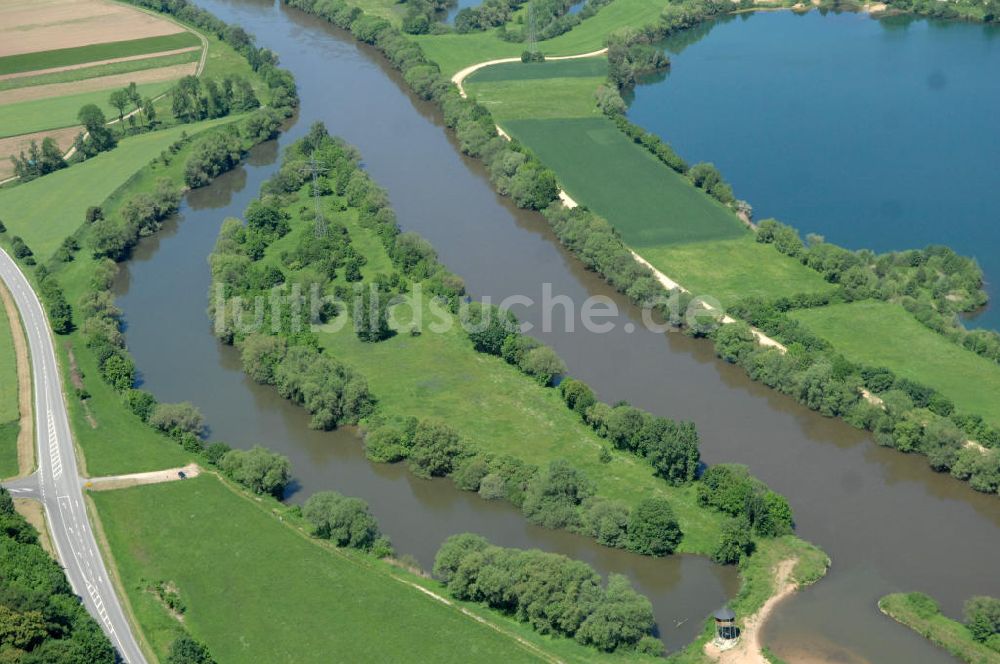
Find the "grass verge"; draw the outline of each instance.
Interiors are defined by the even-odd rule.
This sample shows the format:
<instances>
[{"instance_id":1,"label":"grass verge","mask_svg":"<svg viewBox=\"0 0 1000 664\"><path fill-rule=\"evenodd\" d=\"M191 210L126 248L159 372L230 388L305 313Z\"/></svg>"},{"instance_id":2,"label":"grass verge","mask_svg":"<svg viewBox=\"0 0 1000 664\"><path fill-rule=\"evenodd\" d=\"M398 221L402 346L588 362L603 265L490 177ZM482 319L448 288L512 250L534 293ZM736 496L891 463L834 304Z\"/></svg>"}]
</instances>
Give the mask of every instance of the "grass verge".
<instances>
[{"instance_id":1,"label":"grass verge","mask_svg":"<svg viewBox=\"0 0 1000 664\"><path fill-rule=\"evenodd\" d=\"M3 306L0 306L0 477L16 476L19 470L16 445L19 428L18 383L16 373L16 360L9 319Z\"/></svg>"}]
</instances>

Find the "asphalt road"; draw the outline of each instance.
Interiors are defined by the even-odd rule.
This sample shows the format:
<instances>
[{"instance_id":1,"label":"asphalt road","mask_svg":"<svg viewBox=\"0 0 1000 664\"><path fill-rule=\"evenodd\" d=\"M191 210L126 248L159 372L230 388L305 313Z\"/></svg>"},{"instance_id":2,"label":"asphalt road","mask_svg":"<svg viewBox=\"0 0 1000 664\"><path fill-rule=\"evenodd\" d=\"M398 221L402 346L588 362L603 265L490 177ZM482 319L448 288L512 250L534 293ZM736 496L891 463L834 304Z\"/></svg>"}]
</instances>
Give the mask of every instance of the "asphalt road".
<instances>
[{"instance_id":1,"label":"asphalt road","mask_svg":"<svg viewBox=\"0 0 1000 664\"><path fill-rule=\"evenodd\" d=\"M102 559L84 506L82 481L78 473L74 447L51 331L43 307L24 275L7 253L0 249L0 276L14 297L26 331L31 358L38 451L38 471L30 477L5 484L14 497L37 498L43 503L52 540L73 589L82 599L87 609L102 627L123 660L132 664L144 663L145 659L128 622Z\"/></svg>"}]
</instances>

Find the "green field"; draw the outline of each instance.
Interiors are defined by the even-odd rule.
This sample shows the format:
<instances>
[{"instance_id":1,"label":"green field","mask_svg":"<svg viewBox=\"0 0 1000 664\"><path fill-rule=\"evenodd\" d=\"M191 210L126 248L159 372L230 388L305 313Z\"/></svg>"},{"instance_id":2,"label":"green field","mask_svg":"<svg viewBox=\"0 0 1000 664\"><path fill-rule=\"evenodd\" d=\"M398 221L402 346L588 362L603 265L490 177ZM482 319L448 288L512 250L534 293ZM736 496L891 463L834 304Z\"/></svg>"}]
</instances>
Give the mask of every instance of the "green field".
<instances>
[{"instance_id":1,"label":"green field","mask_svg":"<svg viewBox=\"0 0 1000 664\"><path fill-rule=\"evenodd\" d=\"M0 138L13 136L78 125L77 113L84 104L96 104L102 109L109 121L117 118L119 112L107 102L113 88L72 95L33 100L0 106ZM175 84L170 81L157 82L136 85L142 97L155 97L161 95Z\"/></svg>"},{"instance_id":2,"label":"green field","mask_svg":"<svg viewBox=\"0 0 1000 664\"><path fill-rule=\"evenodd\" d=\"M800 321L816 334L825 339L852 361L887 367L897 374L934 388L953 401L959 411L980 414L994 426L1000 426L1000 366L957 345L924 326L899 305L880 302L857 302L791 312L789 316Z\"/></svg>"},{"instance_id":3,"label":"green field","mask_svg":"<svg viewBox=\"0 0 1000 664\"><path fill-rule=\"evenodd\" d=\"M0 75L81 64L90 62L153 53L200 45L200 39L192 32L184 31L172 34L124 41L103 43L71 48L51 50L0 57Z\"/></svg>"},{"instance_id":4,"label":"green field","mask_svg":"<svg viewBox=\"0 0 1000 664\"><path fill-rule=\"evenodd\" d=\"M9 319L4 308L0 303L0 478L16 475L18 471L16 440L19 429L18 387L16 373L16 363Z\"/></svg>"},{"instance_id":5,"label":"green field","mask_svg":"<svg viewBox=\"0 0 1000 664\"><path fill-rule=\"evenodd\" d=\"M655 22L664 7L669 3L665 0L614 0L592 17L585 20L568 32L549 40L538 42L538 48L545 55L571 55L594 51L604 47L607 34L626 26L640 27ZM464 34L425 35L416 37L428 57L439 64L443 73L449 77L465 66L493 59L519 56L526 46L521 43L512 43L501 40L494 31ZM367 10L371 2L365 0L358 4Z\"/></svg>"},{"instance_id":6,"label":"green field","mask_svg":"<svg viewBox=\"0 0 1000 664\"><path fill-rule=\"evenodd\" d=\"M594 92L605 80L607 73L607 60L603 58L589 58L556 63L502 64L480 70L467 79L465 85L467 92L491 111L497 121L503 123L515 120L558 118L597 118L603 116L595 104ZM538 80L544 79L544 94L540 94Z\"/></svg>"},{"instance_id":7,"label":"green field","mask_svg":"<svg viewBox=\"0 0 1000 664\"><path fill-rule=\"evenodd\" d=\"M836 286L827 282L815 271L805 268L796 260L776 252L772 246L759 243L748 233L739 239L653 246L641 248L641 254L646 260L696 295L715 298L725 307L737 300L748 297L775 298L806 292L834 291Z\"/></svg>"},{"instance_id":8,"label":"green field","mask_svg":"<svg viewBox=\"0 0 1000 664\"><path fill-rule=\"evenodd\" d=\"M183 628L208 645L219 662L251 662L408 661L416 651L428 662L526 662L540 659L511 638L396 580L387 566L366 557L327 549L278 521L267 506L238 495L213 476L207 475L185 481L91 494L100 514L128 599L156 654L162 658L180 628L154 595L144 589L150 582L165 581L174 584L187 607Z\"/></svg>"},{"instance_id":9,"label":"green field","mask_svg":"<svg viewBox=\"0 0 1000 664\"><path fill-rule=\"evenodd\" d=\"M232 116L190 125L185 125L123 139L117 148L86 161L10 189L0 190L0 214L11 235L20 235L39 258L47 259L65 238L82 225L86 208L92 205L98 205L133 174L158 155L185 132L192 135L204 129L233 121Z\"/></svg>"},{"instance_id":10,"label":"green field","mask_svg":"<svg viewBox=\"0 0 1000 664\"><path fill-rule=\"evenodd\" d=\"M152 57L68 70L51 73L19 77L11 79L0 80L0 91L19 88L58 83L71 82L93 78L133 72L194 62L200 58L200 49L166 56Z\"/></svg>"},{"instance_id":11,"label":"green field","mask_svg":"<svg viewBox=\"0 0 1000 664\"><path fill-rule=\"evenodd\" d=\"M561 185L573 199L608 219L621 233L625 242L641 253L647 247L675 243L740 238L749 234L732 212L697 189L685 178L666 166L623 134L612 121L603 117L533 120L499 120L502 127L536 153L543 163L555 171Z\"/></svg>"},{"instance_id":12,"label":"green field","mask_svg":"<svg viewBox=\"0 0 1000 664\"><path fill-rule=\"evenodd\" d=\"M882 612L904 625L909 627L959 659L970 664L995 664L1000 661L999 653L974 640L965 625L938 612L930 611L926 601L926 597L919 593L897 593L884 596L879 600L878 605Z\"/></svg>"}]
</instances>

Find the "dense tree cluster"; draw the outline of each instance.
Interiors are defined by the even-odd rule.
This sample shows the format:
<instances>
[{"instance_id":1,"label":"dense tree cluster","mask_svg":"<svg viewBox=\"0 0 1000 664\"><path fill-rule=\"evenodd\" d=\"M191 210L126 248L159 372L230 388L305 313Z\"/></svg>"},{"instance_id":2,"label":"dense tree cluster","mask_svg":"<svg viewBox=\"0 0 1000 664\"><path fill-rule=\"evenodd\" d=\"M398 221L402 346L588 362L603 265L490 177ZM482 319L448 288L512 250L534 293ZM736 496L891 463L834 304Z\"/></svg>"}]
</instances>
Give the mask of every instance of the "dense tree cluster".
<instances>
[{"instance_id":1,"label":"dense tree cluster","mask_svg":"<svg viewBox=\"0 0 1000 664\"><path fill-rule=\"evenodd\" d=\"M39 544L36 531L15 510L10 494L0 487L0 660L25 664L76 664L82 662L93 664L113 664L116 660L116 652L96 622L91 618L70 586L60 566Z\"/></svg>"},{"instance_id":2,"label":"dense tree cluster","mask_svg":"<svg viewBox=\"0 0 1000 664\"><path fill-rule=\"evenodd\" d=\"M496 306L477 302L472 302L460 309L460 316L463 327L477 351L501 357L544 386L551 385L554 379L566 372L566 366L554 351L532 337L522 335L516 317L509 311Z\"/></svg>"},{"instance_id":3,"label":"dense tree cluster","mask_svg":"<svg viewBox=\"0 0 1000 664\"><path fill-rule=\"evenodd\" d=\"M216 664L216 662L205 645L197 641L186 635L184 635L175 639L171 644L164 664Z\"/></svg>"},{"instance_id":4,"label":"dense tree cluster","mask_svg":"<svg viewBox=\"0 0 1000 664\"><path fill-rule=\"evenodd\" d=\"M39 292L45 304L50 325L56 334L64 335L69 333L75 329L72 310L58 281L44 266L39 266L36 273L38 278Z\"/></svg>"},{"instance_id":5,"label":"dense tree cluster","mask_svg":"<svg viewBox=\"0 0 1000 664\"><path fill-rule=\"evenodd\" d=\"M76 137L74 145L76 151L85 159L96 155L101 152L113 149L117 144L117 139L112 131L107 125L107 121L103 112L96 104L86 104L79 111L77 117L84 130Z\"/></svg>"},{"instance_id":6,"label":"dense tree cluster","mask_svg":"<svg viewBox=\"0 0 1000 664\"><path fill-rule=\"evenodd\" d=\"M974 639L985 644L995 651L1000 652L1000 599L987 596L975 596L966 601L964 607L964 614L966 626Z\"/></svg>"},{"instance_id":7,"label":"dense tree cluster","mask_svg":"<svg viewBox=\"0 0 1000 664\"><path fill-rule=\"evenodd\" d=\"M35 140L31 140L27 154L22 150L18 156L11 155L10 159L13 164L15 175L23 181L28 181L66 167L67 164L63 157L62 151L51 137L44 137L40 147Z\"/></svg>"},{"instance_id":8,"label":"dense tree cluster","mask_svg":"<svg viewBox=\"0 0 1000 664\"><path fill-rule=\"evenodd\" d=\"M461 600L481 603L510 615L543 634L559 634L607 652L637 649L648 654L660 654L663 645L651 636L654 624L651 602L633 589L625 577L612 574L605 589L600 577L589 565L560 555L534 550L527 551L497 547L478 535L462 534L450 537L439 550L435 559L434 573L447 587L452 596Z\"/></svg>"},{"instance_id":9,"label":"dense tree cluster","mask_svg":"<svg viewBox=\"0 0 1000 664\"><path fill-rule=\"evenodd\" d=\"M160 178L152 192L134 194L121 205L116 214L108 217L103 216L92 223L89 230L91 243L95 257L106 257L116 261L125 259L140 238L154 233L160 229L163 221L177 210L180 202L180 192L168 178Z\"/></svg>"},{"instance_id":10,"label":"dense tree cluster","mask_svg":"<svg viewBox=\"0 0 1000 664\"><path fill-rule=\"evenodd\" d=\"M751 475L745 466L733 464L718 464L706 470L697 485L698 500L701 505L711 507L738 519L744 519L756 535L763 537L773 537L791 532L794 525L790 506L784 497L768 488L765 484Z\"/></svg>"},{"instance_id":11,"label":"dense tree cluster","mask_svg":"<svg viewBox=\"0 0 1000 664\"><path fill-rule=\"evenodd\" d=\"M330 540L339 547L347 547L370 551L382 537L375 517L371 514L367 503L362 499L344 496L334 491L321 491L310 496L303 508L303 515L313 528L313 534L317 537Z\"/></svg>"},{"instance_id":12,"label":"dense tree cluster","mask_svg":"<svg viewBox=\"0 0 1000 664\"><path fill-rule=\"evenodd\" d=\"M657 475L673 485L681 485L695 479L700 463L699 438L693 423L673 421L624 404L613 406L597 401L590 387L576 379L568 378L560 384L560 391L567 406L576 412L601 436L608 439L617 449L624 450L647 460Z\"/></svg>"},{"instance_id":13,"label":"dense tree cluster","mask_svg":"<svg viewBox=\"0 0 1000 664\"><path fill-rule=\"evenodd\" d=\"M233 113L247 112L259 107L260 103L251 83L246 78L236 75L224 77L221 81L189 75L180 79L171 92L171 111L176 119L185 123L195 122L206 119L223 117Z\"/></svg>"},{"instance_id":14,"label":"dense tree cluster","mask_svg":"<svg viewBox=\"0 0 1000 664\"><path fill-rule=\"evenodd\" d=\"M249 450L230 450L221 457L218 466L226 476L257 494L270 495L280 499L291 478L291 466L287 457L270 451L260 446L255 446Z\"/></svg>"}]
</instances>

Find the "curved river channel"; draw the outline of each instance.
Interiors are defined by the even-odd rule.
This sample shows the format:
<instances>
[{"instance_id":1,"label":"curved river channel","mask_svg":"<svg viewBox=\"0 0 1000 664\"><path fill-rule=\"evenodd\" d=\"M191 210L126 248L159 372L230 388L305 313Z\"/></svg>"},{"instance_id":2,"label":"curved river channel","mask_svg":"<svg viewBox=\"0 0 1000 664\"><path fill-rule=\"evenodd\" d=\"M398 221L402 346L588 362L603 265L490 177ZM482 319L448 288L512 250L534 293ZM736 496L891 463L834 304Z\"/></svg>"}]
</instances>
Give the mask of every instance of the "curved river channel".
<instances>
[{"instance_id":1,"label":"curved river channel","mask_svg":"<svg viewBox=\"0 0 1000 664\"><path fill-rule=\"evenodd\" d=\"M529 526L515 509L455 490L450 482L417 480L403 467L368 463L354 431L319 432L308 430L306 413L243 377L236 352L215 342L205 310L210 277L206 260L224 217L239 215L277 165L280 150L318 120L360 149L370 173L388 190L402 227L428 237L448 266L464 277L472 294L500 299L517 293L541 300L542 283L580 303L591 294L609 296L636 326L630 334L622 324L609 334L558 331L538 335L565 359L572 374L590 383L605 401L625 400L658 414L695 421L702 436L702 454L707 462L739 461L792 501L800 535L822 546L835 562L826 579L781 605L767 629L766 640L778 654L790 660L950 662L951 658L878 613L875 602L885 592L920 589L941 599L945 611L957 616L964 598L976 593L1000 594L995 558L1000 548L1000 500L973 492L964 484L930 472L924 460L877 447L866 434L806 410L789 399L748 381L740 370L716 360L709 345L677 334L656 334L641 327L639 313L561 248L539 215L520 211L494 193L480 165L461 156L434 108L414 98L378 54L322 21L264 0L198 0L201 6L257 35L295 73L302 101L300 117L279 140L256 148L245 166L188 195L180 212L158 236L144 240L118 279L117 292L128 323L127 338L147 388L163 401L191 400L206 414L214 438L244 448L259 442L291 457L297 483L288 499L299 502L315 490L332 489L365 498L400 552L412 554L427 568L439 544L450 534L473 530L502 545L543 548L586 560L602 573L623 572L653 600L661 637L672 650L695 638L703 617L737 591L736 575L701 558L685 556L656 560L598 546L590 539ZM542 310L537 307L516 310L523 320L539 324Z\"/></svg>"}]
</instances>

